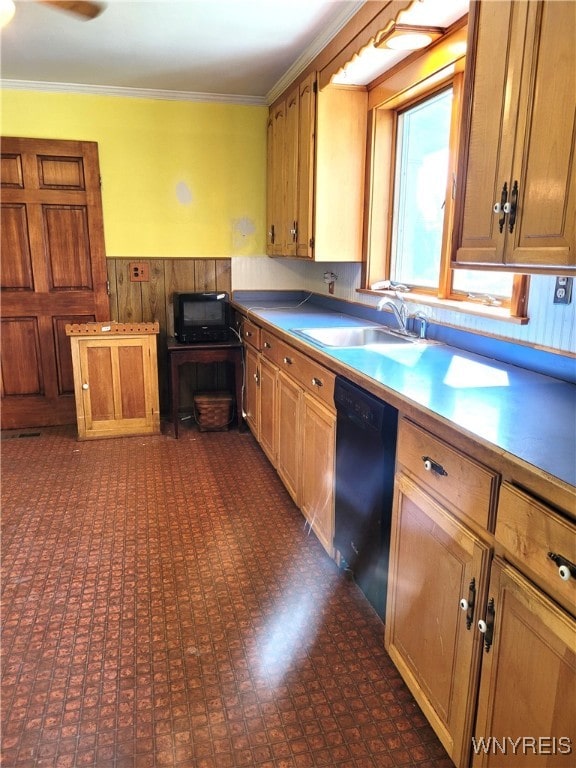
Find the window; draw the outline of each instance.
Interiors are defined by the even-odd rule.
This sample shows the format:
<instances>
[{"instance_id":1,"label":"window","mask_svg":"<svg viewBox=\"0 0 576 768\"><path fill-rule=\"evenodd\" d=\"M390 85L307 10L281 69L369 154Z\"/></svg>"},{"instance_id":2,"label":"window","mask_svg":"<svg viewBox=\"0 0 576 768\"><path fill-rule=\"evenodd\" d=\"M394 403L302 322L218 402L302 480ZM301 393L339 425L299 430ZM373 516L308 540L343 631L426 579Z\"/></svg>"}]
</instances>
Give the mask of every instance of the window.
<instances>
[{"instance_id":1,"label":"window","mask_svg":"<svg viewBox=\"0 0 576 768\"><path fill-rule=\"evenodd\" d=\"M409 79L416 71L407 66L406 80L402 83L402 72L397 69L390 79L398 90L391 96L391 87L384 78L376 88L383 86L387 101L374 107L371 124L373 145L371 163L367 287L382 280L389 280L409 287L412 292L439 300L464 301L509 308L511 315L524 317L527 300L528 279L524 276L501 272L451 268L450 261L453 209L453 185L455 180L461 103L463 59L458 66L446 67L441 72L432 72L416 83Z\"/></svg>"},{"instance_id":2,"label":"window","mask_svg":"<svg viewBox=\"0 0 576 768\"><path fill-rule=\"evenodd\" d=\"M435 288L438 284L442 246L442 239L447 178L449 167L449 151L450 121L453 91L451 87L439 94L435 94L398 113L395 155L395 172L391 258L391 279L407 285Z\"/></svg>"}]
</instances>

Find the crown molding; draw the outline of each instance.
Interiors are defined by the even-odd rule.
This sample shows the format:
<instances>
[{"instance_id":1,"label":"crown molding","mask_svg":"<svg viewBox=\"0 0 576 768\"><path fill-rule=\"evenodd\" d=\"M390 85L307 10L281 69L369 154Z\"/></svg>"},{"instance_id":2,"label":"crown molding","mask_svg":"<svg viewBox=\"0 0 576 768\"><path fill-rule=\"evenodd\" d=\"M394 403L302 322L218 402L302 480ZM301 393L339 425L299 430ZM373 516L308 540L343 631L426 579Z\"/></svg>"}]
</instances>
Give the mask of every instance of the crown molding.
<instances>
[{"instance_id":1,"label":"crown molding","mask_svg":"<svg viewBox=\"0 0 576 768\"><path fill-rule=\"evenodd\" d=\"M328 25L322 34L317 37L313 42L300 56L268 93L266 97L266 101L270 106L276 99L321 52L368 0L357 0L354 6L345 10Z\"/></svg>"},{"instance_id":2,"label":"crown molding","mask_svg":"<svg viewBox=\"0 0 576 768\"><path fill-rule=\"evenodd\" d=\"M20 90L53 93L65 93L99 95L156 100L194 102L214 102L250 106L266 106L267 102L265 97L236 95L230 94L218 94L162 90L90 85L84 84L0 79L0 88L7 90Z\"/></svg>"}]
</instances>

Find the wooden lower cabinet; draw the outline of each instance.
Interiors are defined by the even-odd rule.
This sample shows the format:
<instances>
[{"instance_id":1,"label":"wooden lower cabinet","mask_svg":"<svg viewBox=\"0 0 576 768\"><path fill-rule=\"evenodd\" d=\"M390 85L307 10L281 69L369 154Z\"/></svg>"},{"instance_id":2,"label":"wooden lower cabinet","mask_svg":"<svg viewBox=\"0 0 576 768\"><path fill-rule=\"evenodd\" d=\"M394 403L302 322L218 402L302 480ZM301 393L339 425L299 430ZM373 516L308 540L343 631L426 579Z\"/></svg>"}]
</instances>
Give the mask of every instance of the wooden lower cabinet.
<instances>
[{"instance_id":1,"label":"wooden lower cabinet","mask_svg":"<svg viewBox=\"0 0 576 768\"><path fill-rule=\"evenodd\" d=\"M334 512L334 475L336 418L333 402L334 375L285 342L245 321L244 330L246 359L245 406L247 423L309 525L329 555L333 558ZM254 341L261 334L259 350L254 347Z\"/></svg>"},{"instance_id":2,"label":"wooden lower cabinet","mask_svg":"<svg viewBox=\"0 0 576 768\"><path fill-rule=\"evenodd\" d=\"M277 412L277 384L278 370L276 366L268 361L265 357L261 357L259 378L260 398L259 418L260 422L260 445L273 465L277 467L278 445Z\"/></svg>"},{"instance_id":3,"label":"wooden lower cabinet","mask_svg":"<svg viewBox=\"0 0 576 768\"><path fill-rule=\"evenodd\" d=\"M473 748L473 767L488 768L544 766L548 768L574 766L576 750L576 621L509 564L496 557L491 570L489 596L493 610L486 618L489 649L483 653L478 711Z\"/></svg>"},{"instance_id":4,"label":"wooden lower cabinet","mask_svg":"<svg viewBox=\"0 0 576 768\"><path fill-rule=\"evenodd\" d=\"M158 323L142 324L108 324L88 323L66 325L66 332L71 340L71 346L79 439L89 439L158 433L160 429L156 336L158 332Z\"/></svg>"},{"instance_id":5,"label":"wooden lower cabinet","mask_svg":"<svg viewBox=\"0 0 576 768\"><path fill-rule=\"evenodd\" d=\"M278 373L277 396L278 400L277 411L278 416L277 421L278 439L277 470L285 486L295 503L299 506L300 502L302 439L300 424L302 403L302 389L292 379L281 371Z\"/></svg>"},{"instance_id":6,"label":"wooden lower cabinet","mask_svg":"<svg viewBox=\"0 0 576 768\"><path fill-rule=\"evenodd\" d=\"M329 555L333 557L334 515L335 448L336 415L310 395L305 394L303 400L302 427L302 480L301 509L310 527L315 533Z\"/></svg>"},{"instance_id":7,"label":"wooden lower cabinet","mask_svg":"<svg viewBox=\"0 0 576 768\"><path fill-rule=\"evenodd\" d=\"M245 345L245 381L244 404L245 418L251 431L256 439L259 440L260 410L260 357L258 352L250 346Z\"/></svg>"},{"instance_id":8,"label":"wooden lower cabinet","mask_svg":"<svg viewBox=\"0 0 576 768\"><path fill-rule=\"evenodd\" d=\"M405 474L399 473L396 480L395 507L392 529L385 640L388 652L455 765L464 767L469 764L481 651L481 639L475 628L478 605L484 606L490 555L490 548L421 487Z\"/></svg>"}]
</instances>

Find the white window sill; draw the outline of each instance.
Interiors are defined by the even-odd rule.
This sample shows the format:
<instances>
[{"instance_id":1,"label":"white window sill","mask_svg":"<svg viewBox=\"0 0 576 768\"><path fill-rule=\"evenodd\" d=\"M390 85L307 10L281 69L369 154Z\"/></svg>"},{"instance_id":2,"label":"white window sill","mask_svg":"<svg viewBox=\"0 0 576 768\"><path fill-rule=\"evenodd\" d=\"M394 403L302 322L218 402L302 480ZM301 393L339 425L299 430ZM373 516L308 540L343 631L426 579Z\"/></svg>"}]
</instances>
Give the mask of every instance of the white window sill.
<instances>
[{"instance_id":1,"label":"white window sill","mask_svg":"<svg viewBox=\"0 0 576 768\"><path fill-rule=\"evenodd\" d=\"M492 306L470 301L459 301L439 298L428 294L421 294L411 291L398 294L395 290L383 290L357 289L358 293L381 298L385 297L396 298L399 294L406 303L416 303L447 310L517 324L524 325L529 322L529 317L511 317L507 307Z\"/></svg>"}]
</instances>

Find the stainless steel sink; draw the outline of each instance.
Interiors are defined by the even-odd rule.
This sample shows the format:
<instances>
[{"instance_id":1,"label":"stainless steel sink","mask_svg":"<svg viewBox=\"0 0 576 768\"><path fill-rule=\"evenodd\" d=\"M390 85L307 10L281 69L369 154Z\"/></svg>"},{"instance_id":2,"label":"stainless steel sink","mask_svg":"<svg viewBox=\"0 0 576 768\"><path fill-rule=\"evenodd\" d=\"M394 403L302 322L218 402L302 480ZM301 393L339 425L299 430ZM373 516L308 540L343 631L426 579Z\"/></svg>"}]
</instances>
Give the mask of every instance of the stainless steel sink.
<instances>
[{"instance_id":1,"label":"stainless steel sink","mask_svg":"<svg viewBox=\"0 0 576 768\"><path fill-rule=\"evenodd\" d=\"M325 346L338 347L361 347L376 344L394 345L411 344L422 341L416 336L403 334L383 327L371 326L364 327L360 326L340 327L332 327L297 329L292 329L292 331L308 341Z\"/></svg>"}]
</instances>

